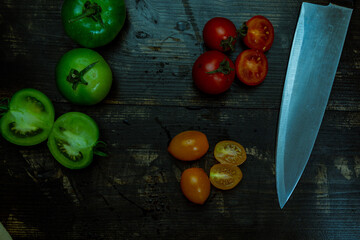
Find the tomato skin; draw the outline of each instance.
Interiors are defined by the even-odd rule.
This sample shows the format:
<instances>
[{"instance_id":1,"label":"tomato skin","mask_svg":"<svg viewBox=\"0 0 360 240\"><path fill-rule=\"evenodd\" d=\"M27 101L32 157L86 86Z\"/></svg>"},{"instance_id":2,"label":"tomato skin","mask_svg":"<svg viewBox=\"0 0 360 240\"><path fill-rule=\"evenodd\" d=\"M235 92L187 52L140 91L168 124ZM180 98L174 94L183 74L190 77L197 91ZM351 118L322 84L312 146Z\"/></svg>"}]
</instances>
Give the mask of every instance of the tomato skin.
<instances>
[{"instance_id":1,"label":"tomato skin","mask_svg":"<svg viewBox=\"0 0 360 240\"><path fill-rule=\"evenodd\" d=\"M233 62L224 54L218 51L208 51L199 56L195 62L192 69L192 77L197 88L203 92L209 94L219 94L224 92L228 90L233 82L235 77L235 68ZM221 71L219 72L214 72L215 71Z\"/></svg>"},{"instance_id":2,"label":"tomato skin","mask_svg":"<svg viewBox=\"0 0 360 240\"><path fill-rule=\"evenodd\" d=\"M81 105L93 105L98 103L104 99L110 91L112 83L112 72L109 66L102 56L93 50L84 48L77 48L69 51L62 56L56 67L56 84L61 94L68 100L73 103ZM94 64L83 76L83 78L86 82L86 84L78 83L74 90L74 83L70 82L68 79L73 69L80 72L92 64Z\"/></svg>"},{"instance_id":3,"label":"tomato skin","mask_svg":"<svg viewBox=\"0 0 360 240\"><path fill-rule=\"evenodd\" d=\"M223 52L230 51L228 50L233 50L237 39L237 31L236 27L233 22L226 18L220 17L216 17L209 20L205 25L203 31L203 39L206 46L211 49L216 50Z\"/></svg>"},{"instance_id":4,"label":"tomato skin","mask_svg":"<svg viewBox=\"0 0 360 240\"><path fill-rule=\"evenodd\" d=\"M52 130L49 136L47 144L50 151L54 158L62 165L70 169L79 169L87 167L92 162L94 153L93 150L98 141L99 135L99 130L95 121L89 116L80 112L69 112L60 116L55 122ZM70 158L74 155L74 159Z\"/></svg>"},{"instance_id":5,"label":"tomato skin","mask_svg":"<svg viewBox=\"0 0 360 240\"><path fill-rule=\"evenodd\" d=\"M205 202L208 198L210 194L210 182L208 177L204 170L201 168L190 168L185 170L182 174L181 179L181 189L186 198L192 202L198 204L204 204Z\"/></svg>"},{"instance_id":6,"label":"tomato skin","mask_svg":"<svg viewBox=\"0 0 360 240\"><path fill-rule=\"evenodd\" d=\"M230 140L219 141L215 146L214 152L214 156L218 162L225 164L229 164L238 166L245 162L247 157L246 152L243 146L240 144L234 141Z\"/></svg>"},{"instance_id":7,"label":"tomato skin","mask_svg":"<svg viewBox=\"0 0 360 240\"><path fill-rule=\"evenodd\" d=\"M124 24L126 16L126 9L124 0L119 0L115 1L109 0L99 0L91 1L101 7L100 18L101 16L101 21L96 21L90 16L74 21L78 17L83 14L86 8L85 5L88 0L65 0L62 5L61 14L63 26L66 34L76 42L83 46L83 47L92 48L103 46L109 43L115 38L122 28Z\"/></svg>"},{"instance_id":8,"label":"tomato skin","mask_svg":"<svg viewBox=\"0 0 360 240\"><path fill-rule=\"evenodd\" d=\"M268 19L263 16L259 15L253 17L246 22L247 29L247 33L243 39L245 45L252 49L256 49L264 52L268 51L271 47L273 43L274 39L274 29L272 24Z\"/></svg>"},{"instance_id":9,"label":"tomato skin","mask_svg":"<svg viewBox=\"0 0 360 240\"><path fill-rule=\"evenodd\" d=\"M210 170L210 181L212 185L219 189L224 190L228 190L233 188L238 185L238 184L242 179L243 175L239 167L229 164L214 164Z\"/></svg>"},{"instance_id":10,"label":"tomato skin","mask_svg":"<svg viewBox=\"0 0 360 240\"><path fill-rule=\"evenodd\" d=\"M263 82L267 74L268 70L268 62L266 56L260 51L252 49L248 49L240 53L237 58L235 64L236 74L239 80L245 84L251 86L258 85Z\"/></svg>"},{"instance_id":11,"label":"tomato skin","mask_svg":"<svg viewBox=\"0 0 360 240\"><path fill-rule=\"evenodd\" d=\"M172 139L168 147L169 153L174 157L179 160L186 161L193 161L198 159L205 155L209 148L208 140L205 134L199 131L189 130L191 131L185 131L178 134Z\"/></svg>"},{"instance_id":12,"label":"tomato skin","mask_svg":"<svg viewBox=\"0 0 360 240\"><path fill-rule=\"evenodd\" d=\"M26 88L18 91L13 95L7 107L8 109L4 116L0 118L0 131L2 136L8 141L14 144L22 146L32 146L41 143L47 139L54 123L55 113L53 105L50 99L43 93L35 89L30 88Z\"/></svg>"}]
</instances>

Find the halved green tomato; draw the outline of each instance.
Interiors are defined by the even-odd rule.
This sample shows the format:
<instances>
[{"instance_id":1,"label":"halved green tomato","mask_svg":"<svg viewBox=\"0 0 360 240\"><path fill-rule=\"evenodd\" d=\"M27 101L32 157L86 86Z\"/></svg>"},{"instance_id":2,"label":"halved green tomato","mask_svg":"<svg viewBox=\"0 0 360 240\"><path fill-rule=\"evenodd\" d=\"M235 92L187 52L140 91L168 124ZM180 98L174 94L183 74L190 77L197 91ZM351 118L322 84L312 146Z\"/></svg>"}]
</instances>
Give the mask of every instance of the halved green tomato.
<instances>
[{"instance_id":1,"label":"halved green tomato","mask_svg":"<svg viewBox=\"0 0 360 240\"><path fill-rule=\"evenodd\" d=\"M94 120L86 114L78 112L69 112L60 116L55 122L48 139L48 148L56 160L65 167L72 169L79 169L87 167L92 162L94 153L97 153L95 149L99 142L98 140L99 136L99 130L98 126Z\"/></svg>"},{"instance_id":2,"label":"halved green tomato","mask_svg":"<svg viewBox=\"0 0 360 240\"><path fill-rule=\"evenodd\" d=\"M1 107L6 108L6 112L0 120L0 130L3 137L11 143L23 146L30 146L38 144L46 140L51 130L54 123L54 118L55 114L53 105L49 98L44 94L36 89L26 88L15 93L12 97L7 107Z\"/></svg>"}]
</instances>

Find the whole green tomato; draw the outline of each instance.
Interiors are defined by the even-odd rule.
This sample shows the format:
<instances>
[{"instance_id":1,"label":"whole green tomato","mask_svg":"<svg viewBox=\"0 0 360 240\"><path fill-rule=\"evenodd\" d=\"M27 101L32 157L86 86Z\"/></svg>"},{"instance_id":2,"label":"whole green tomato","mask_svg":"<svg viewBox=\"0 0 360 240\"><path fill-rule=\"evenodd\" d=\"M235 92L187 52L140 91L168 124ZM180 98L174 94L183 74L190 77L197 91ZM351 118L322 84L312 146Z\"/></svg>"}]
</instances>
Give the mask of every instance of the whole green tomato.
<instances>
[{"instance_id":1,"label":"whole green tomato","mask_svg":"<svg viewBox=\"0 0 360 240\"><path fill-rule=\"evenodd\" d=\"M57 86L62 95L72 103L83 105L93 105L103 100L109 92L112 84L112 72L109 66L102 56L94 50L83 48L78 48L69 51L62 56L56 67L56 80Z\"/></svg>"},{"instance_id":2,"label":"whole green tomato","mask_svg":"<svg viewBox=\"0 0 360 240\"><path fill-rule=\"evenodd\" d=\"M112 41L115 38L122 28L124 24L126 16L126 9L124 0L65 0L62 6L61 12L62 20L65 31L68 36L81 45L88 48L93 48L105 45Z\"/></svg>"}]
</instances>

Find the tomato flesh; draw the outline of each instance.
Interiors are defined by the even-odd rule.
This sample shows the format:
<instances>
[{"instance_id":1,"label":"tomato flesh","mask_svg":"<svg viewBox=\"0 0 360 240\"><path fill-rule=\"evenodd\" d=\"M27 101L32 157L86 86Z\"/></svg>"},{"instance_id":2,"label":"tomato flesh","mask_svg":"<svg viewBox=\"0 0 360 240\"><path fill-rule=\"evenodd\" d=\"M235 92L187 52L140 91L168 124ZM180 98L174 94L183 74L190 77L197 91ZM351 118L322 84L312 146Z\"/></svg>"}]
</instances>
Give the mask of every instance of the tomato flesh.
<instances>
[{"instance_id":1,"label":"tomato flesh","mask_svg":"<svg viewBox=\"0 0 360 240\"><path fill-rule=\"evenodd\" d=\"M247 30L246 36L243 39L244 43L250 48L252 49L256 49L264 52L269 50L271 47L273 43L274 39L274 30L273 26L269 20L263 16L258 15L253 17L246 22Z\"/></svg>"},{"instance_id":2,"label":"tomato flesh","mask_svg":"<svg viewBox=\"0 0 360 240\"><path fill-rule=\"evenodd\" d=\"M168 150L171 155L177 159L185 161L191 161L196 160L202 157L207 152L209 148L209 144L207 138L205 134L199 131L185 131L176 135L171 141L168 147Z\"/></svg>"},{"instance_id":3,"label":"tomato flesh","mask_svg":"<svg viewBox=\"0 0 360 240\"><path fill-rule=\"evenodd\" d=\"M235 62L236 74L239 80L245 84L252 86L257 85L263 82L267 74L268 70L268 62L266 56L260 51L252 49L248 49L240 53Z\"/></svg>"},{"instance_id":4,"label":"tomato flesh","mask_svg":"<svg viewBox=\"0 0 360 240\"><path fill-rule=\"evenodd\" d=\"M210 182L208 177L204 170L200 168L190 168L185 170L182 174L181 179L181 189L186 198L192 202L198 204L204 204L210 194Z\"/></svg>"},{"instance_id":5,"label":"tomato flesh","mask_svg":"<svg viewBox=\"0 0 360 240\"><path fill-rule=\"evenodd\" d=\"M50 132L54 122L54 117L55 115L54 108L49 98L41 92L35 89L23 89L15 93L9 102L8 111L0 120L0 127L2 136L11 143L23 146L30 146L38 144L46 140Z\"/></svg>"},{"instance_id":6,"label":"tomato flesh","mask_svg":"<svg viewBox=\"0 0 360 240\"><path fill-rule=\"evenodd\" d=\"M242 179L243 175L239 167L229 164L214 164L210 170L210 181L213 186L222 190L228 190L233 188L238 185L238 184Z\"/></svg>"},{"instance_id":7,"label":"tomato flesh","mask_svg":"<svg viewBox=\"0 0 360 240\"><path fill-rule=\"evenodd\" d=\"M244 147L238 143L234 141L228 140L224 140L226 141L221 141L216 144L214 151L214 157L221 163L235 165L237 166L245 162L247 156Z\"/></svg>"},{"instance_id":8,"label":"tomato flesh","mask_svg":"<svg viewBox=\"0 0 360 240\"><path fill-rule=\"evenodd\" d=\"M55 122L52 130L49 136L48 143L48 148L56 160L65 167L72 169L79 169L87 166L93 161L93 149L96 145L99 137L99 130L95 121L86 114L78 112L68 112L59 117Z\"/></svg>"},{"instance_id":9,"label":"tomato flesh","mask_svg":"<svg viewBox=\"0 0 360 240\"><path fill-rule=\"evenodd\" d=\"M78 48L69 51L62 56L56 67L56 80L57 86L61 94L68 100L73 103L81 105L93 105L98 103L104 99L110 91L112 83L112 72L108 64L100 54L90 49Z\"/></svg>"}]
</instances>

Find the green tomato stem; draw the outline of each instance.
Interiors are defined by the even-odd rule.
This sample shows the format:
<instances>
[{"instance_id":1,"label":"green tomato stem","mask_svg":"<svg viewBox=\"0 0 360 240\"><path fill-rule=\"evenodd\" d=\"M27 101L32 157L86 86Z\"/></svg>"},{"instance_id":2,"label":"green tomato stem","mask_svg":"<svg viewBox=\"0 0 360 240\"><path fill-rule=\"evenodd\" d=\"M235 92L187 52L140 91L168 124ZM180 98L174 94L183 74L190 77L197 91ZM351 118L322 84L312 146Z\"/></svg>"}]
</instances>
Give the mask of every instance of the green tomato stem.
<instances>
[{"instance_id":1,"label":"green tomato stem","mask_svg":"<svg viewBox=\"0 0 360 240\"><path fill-rule=\"evenodd\" d=\"M108 154L98 149L101 148L105 148L107 147L107 143L106 143L102 141L97 141L93 149L93 153L96 155L104 157L107 157L108 155Z\"/></svg>"},{"instance_id":2,"label":"green tomato stem","mask_svg":"<svg viewBox=\"0 0 360 240\"><path fill-rule=\"evenodd\" d=\"M245 37L247 34L248 28L246 24L246 22L244 22L238 31L238 33L241 37Z\"/></svg>"},{"instance_id":3,"label":"green tomato stem","mask_svg":"<svg viewBox=\"0 0 360 240\"><path fill-rule=\"evenodd\" d=\"M102 9L96 2L92 3L89 1L87 1L84 5L84 9L82 14L74 18L68 20L68 23L72 23L80 20L87 17L91 17L95 22L99 22L103 28L104 26L104 24L100 12L101 14Z\"/></svg>"},{"instance_id":4,"label":"green tomato stem","mask_svg":"<svg viewBox=\"0 0 360 240\"><path fill-rule=\"evenodd\" d=\"M84 80L84 76L94 65L98 63L98 61L95 62L89 65L79 72L79 71L75 69L71 69L69 75L68 75L66 80L71 83L73 84L72 87L74 91L75 91L79 83L80 84L88 85L88 83Z\"/></svg>"},{"instance_id":5,"label":"green tomato stem","mask_svg":"<svg viewBox=\"0 0 360 240\"><path fill-rule=\"evenodd\" d=\"M232 71L234 71L234 69L230 67L230 63L225 58L220 64L219 68L213 71L207 72L207 74L222 73L226 75L230 73Z\"/></svg>"},{"instance_id":6,"label":"green tomato stem","mask_svg":"<svg viewBox=\"0 0 360 240\"><path fill-rule=\"evenodd\" d=\"M236 41L236 38L235 38L231 36L229 36L226 40L222 40L221 43L222 44L220 44L224 51L227 51L229 49L232 51L236 50L235 49L233 45L233 42Z\"/></svg>"}]
</instances>

